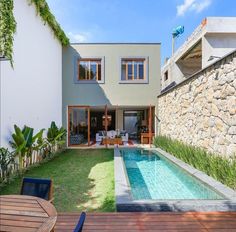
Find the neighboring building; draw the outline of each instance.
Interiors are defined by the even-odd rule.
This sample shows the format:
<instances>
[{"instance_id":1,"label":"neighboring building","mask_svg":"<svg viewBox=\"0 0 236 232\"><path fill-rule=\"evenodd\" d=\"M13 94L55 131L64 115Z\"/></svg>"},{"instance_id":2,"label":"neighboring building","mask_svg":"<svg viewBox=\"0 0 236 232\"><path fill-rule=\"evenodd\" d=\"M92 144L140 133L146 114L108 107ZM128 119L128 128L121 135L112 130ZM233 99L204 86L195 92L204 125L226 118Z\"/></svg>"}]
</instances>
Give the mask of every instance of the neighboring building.
<instances>
[{"instance_id":1,"label":"neighboring building","mask_svg":"<svg viewBox=\"0 0 236 232\"><path fill-rule=\"evenodd\" d=\"M235 50L236 46L236 17L208 17L202 21L202 23L196 29L192 34L180 48L175 52L171 58L169 58L163 66L161 72L161 87L162 91L171 87L172 86L177 84L191 76L195 73L203 69L208 66L214 62L218 59L226 55Z\"/></svg>"},{"instance_id":2,"label":"neighboring building","mask_svg":"<svg viewBox=\"0 0 236 232\"><path fill-rule=\"evenodd\" d=\"M55 121L60 126L62 122L61 118L62 112L62 46L60 42L54 35L52 30L42 19L37 13L34 5L30 5L27 0L14 0L14 14L17 25L17 29L14 38L13 56L14 62L14 68L12 68L9 61L0 61L0 139L0 146L9 147L9 143L13 129L14 123L22 128L25 124L33 128L37 131L40 129L49 127L51 121Z\"/></svg>"},{"instance_id":3,"label":"neighboring building","mask_svg":"<svg viewBox=\"0 0 236 232\"><path fill-rule=\"evenodd\" d=\"M90 145L94 142L99 131L101 134L105 124L105 115L108 115L107 130L125 131L135 138L139 129L148 130L151 123L152 132L155 132L156 108L156 96L160 90L160 44L141 44L132 43L122 44L118 43L110 44L102 43L100 44L73 44L69 47L63 49L63 126L68 129L68 146Z\"/></svg>"}]
</instances>

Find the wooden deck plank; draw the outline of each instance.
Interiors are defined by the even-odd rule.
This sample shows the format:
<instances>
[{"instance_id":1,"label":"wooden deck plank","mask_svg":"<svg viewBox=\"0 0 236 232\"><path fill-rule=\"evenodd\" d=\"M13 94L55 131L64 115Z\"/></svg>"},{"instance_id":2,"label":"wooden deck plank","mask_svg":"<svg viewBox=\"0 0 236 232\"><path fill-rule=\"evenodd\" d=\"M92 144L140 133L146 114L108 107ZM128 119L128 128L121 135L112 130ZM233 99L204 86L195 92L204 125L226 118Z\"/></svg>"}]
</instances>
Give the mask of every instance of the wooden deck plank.
<instances>
[{"instance_id":1,"label":"wooden deck plank","mask_svg":"<svg viewBox=\"0 0 236 232\"><path fill-rule=\"evenodd\" d=\"M107 232L123 231L132 232L142 231L149 232L159 231L176 232L185 232L189 231L194 232L214 232L212 231L221 232L225 231L228 232L236 231L236 212L217 212L205 213L191 212L185 213L160 212L156 213L88 213L86 219L83 232L98 232L102 231ZM59 213L55 229L56 232L68 232L73 230L79 219L80 214L74 213Z\"/></svg>"}]
</instances>

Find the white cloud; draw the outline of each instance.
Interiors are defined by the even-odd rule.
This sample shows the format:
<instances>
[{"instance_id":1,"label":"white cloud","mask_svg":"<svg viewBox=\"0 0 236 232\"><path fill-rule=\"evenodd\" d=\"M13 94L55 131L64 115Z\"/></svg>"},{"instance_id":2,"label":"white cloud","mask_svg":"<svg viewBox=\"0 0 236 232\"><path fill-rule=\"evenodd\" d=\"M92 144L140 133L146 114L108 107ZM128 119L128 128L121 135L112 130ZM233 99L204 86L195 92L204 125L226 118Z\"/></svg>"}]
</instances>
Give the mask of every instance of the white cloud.
<instances>
[{"instance_id":1,"label":"white cloud","mask_svg":"<svg viewBox=\"0 0 236 232\"><path fill-rule=\"evenodd\" d=\"M186 12L191 11L196 12L194 13L199 13L209 6L212 2L212 0L184 0L183 4L179 5L177 5L177 16L184 16Z\"/></svg>"},{"instance_id":2,"label":"white cloud","mask_svg":"<svg viewBox=\"0 0 236 232\"><path fill-rule=\"evenodd\" d=\"M91 37L91 33L90 32L86 32L76 33L69 32L68 35L71 41L71 42L75 42L82 43L87 42L89 41Z\"/></svg>"}]
</instances>

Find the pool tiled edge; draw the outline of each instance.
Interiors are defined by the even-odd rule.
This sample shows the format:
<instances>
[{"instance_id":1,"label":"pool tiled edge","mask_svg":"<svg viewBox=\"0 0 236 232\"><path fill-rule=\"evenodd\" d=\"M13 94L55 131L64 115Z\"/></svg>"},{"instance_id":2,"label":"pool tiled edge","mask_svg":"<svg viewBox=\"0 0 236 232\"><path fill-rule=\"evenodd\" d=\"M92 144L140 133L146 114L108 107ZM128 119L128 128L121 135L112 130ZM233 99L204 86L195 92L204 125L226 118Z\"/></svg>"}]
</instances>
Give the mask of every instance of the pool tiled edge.
<instances>
[{"instance_id":1,"label":"pool tiled edge","mask_svg":"<svg viewBox=\"0 0 236 232\"><path fill-rule=\"evenodd\" d=\"M133 200L132 197L128 179L121 154L119 147L114 149L115 190L117 211L158 211L220 211L236 211L236 192L200 171L187 164L166 152L158 148L153 148L147 149L154 152L156 151L171 161L179 166L190 174L203 182L222 195L227 199L225 200ZM133 147L128 149L134 149Z\"/></svg>"}]
</instances>

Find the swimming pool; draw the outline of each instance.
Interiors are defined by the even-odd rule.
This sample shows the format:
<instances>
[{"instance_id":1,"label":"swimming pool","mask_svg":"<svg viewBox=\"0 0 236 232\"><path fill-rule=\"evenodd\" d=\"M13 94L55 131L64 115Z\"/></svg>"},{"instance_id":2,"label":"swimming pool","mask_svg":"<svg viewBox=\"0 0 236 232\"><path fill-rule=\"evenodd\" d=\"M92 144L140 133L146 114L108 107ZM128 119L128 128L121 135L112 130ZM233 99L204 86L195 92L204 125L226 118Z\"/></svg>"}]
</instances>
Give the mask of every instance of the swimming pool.
<instances>
[{"instance_id":1,"label":"swimming pool","mask_svg":"<svg viewBox=\"0 0 236 232\"><path fill-rule=\"evenodd\" d=\"M120 152L123 159L127 175L131 190L133 200L184 200L195 200L199 199L204 200L220 200L224 199L224 197L196 178L192 176L181 168L160 154L156 153L156 152L139 149L121 149Z\"/></svg>"}]
</instances>

